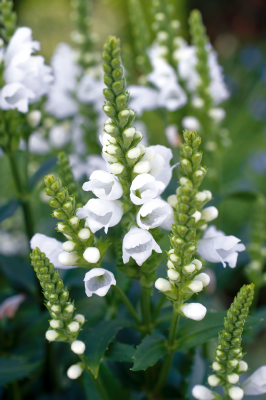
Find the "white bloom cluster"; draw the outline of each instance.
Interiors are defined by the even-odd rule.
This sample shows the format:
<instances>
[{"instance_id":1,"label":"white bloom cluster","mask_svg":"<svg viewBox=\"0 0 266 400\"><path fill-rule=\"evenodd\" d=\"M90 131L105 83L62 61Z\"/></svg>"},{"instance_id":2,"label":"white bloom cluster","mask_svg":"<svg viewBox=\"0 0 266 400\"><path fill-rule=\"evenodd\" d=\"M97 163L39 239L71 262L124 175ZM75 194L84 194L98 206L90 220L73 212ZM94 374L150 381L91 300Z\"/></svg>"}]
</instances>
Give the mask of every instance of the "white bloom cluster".
<instances>
[{"instance_id":1,"label":"white bloom cluster","mask_svg":"<svg viewBox=\"0 0 266 400\"><path fill-rule=\"evenodd\" d=\"M4 76L5 84L0 91L0 108L4 110L15 109L23 113L27 113L30 104L35 102L48 92L49 86L53 79L51 72L51 68L44 64L44 59L41 55L36 56L32 56L33 52L40 50L40 43L32 40L32 32L30 28L22 27L16 30L9 43L6 50L2 50L1 59L4 64Z\"/></svg>"}]
</instances>

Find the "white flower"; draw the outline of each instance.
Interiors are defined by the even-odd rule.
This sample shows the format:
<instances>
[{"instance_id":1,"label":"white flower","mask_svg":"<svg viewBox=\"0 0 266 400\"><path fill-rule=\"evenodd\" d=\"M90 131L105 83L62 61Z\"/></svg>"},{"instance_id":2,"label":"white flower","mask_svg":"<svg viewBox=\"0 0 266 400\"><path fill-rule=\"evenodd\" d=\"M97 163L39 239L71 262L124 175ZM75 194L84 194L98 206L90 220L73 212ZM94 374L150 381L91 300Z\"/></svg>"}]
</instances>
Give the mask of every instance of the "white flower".
<instances>
[{"instance_id":1,"label":"white flower","mask_svg":"<svg viewBox=\"0 0 266 400\"><path fill-rule=\"evenodd\" d=\"M112 272L109 271L102 268L95 268L86 273L86 274L84 279L86 295L91 298L92 294L96 294L101 297L105 296L109 290L111 286L112 285L116 285L116 281Z\"/></svg>"},{"instance_id":2,"label":"white flower","mask_svg":"<svg viewBox=\"0 0 266 400\"><path fill-rule=\"evenodd\" d=\"M194 279L197 280L201 281L203 285L203 287L206 287L210 282L210 278L208 274L204 273L199 273L201 274L196 275Z\"/></svg>"},{"instance_id":3,"label":"white flower","mask_svg":"<svg viewBox=\"0 0 266 400\"><path fill-rule=\"evenodd\" d=\"M200 129L200 123L198 119L196 117L192 116L187 116L182 119L182 124L183 128L193 131L196 131Z\"/></svg>"},{"instance_id":4,"label":"white flower","mask_svg":"<svg viewBox=\"0 0 266 400\"><path fill-rule=\"evenodd\" d=\"M152 229L156 227L161 226L165 220L171 219L173 212L172 207L168 203L163 200L156 198L142 205L137 215L137 222L139 226L144 229Z\"/></svg>"},{"instance_id":5,"label":"white flower","mask_svg":"<svg viewBox=\"0 0 266 400\"><path fill-rule=\"evenodd\" d=\"M236 266L238 256L238 252L241 252L245 250L245 246L241 243L239 239L234 236L226 236L222 231L218 231L215 226L210 226L204 233L203 237L198 243L198 247L197 251L200 256L207 261L214 263L222 263L225 268L227 262L232 269Z\"/></svg>"},{"instance_id":6,"label":"white flower","mask_svg":"<svg viewBox=\"0 0 266 400\"><path fill-rule=\"evenodd\" d=\"M79 100L83 103L87 104L94 103L97 109L99 107L101 108L104 101L103 90L105 86L102 79L97 79L91 75L87 74L85 74L81 79L78 85L77 92L77 96Z\"/></svg>"},{"instance_id":7,"label":"white flower","mask_svg":"<svg viewBox=\"0 0 266 400\"><path fill-rule=\"evenodd\" d=\"M51 146L57 149L63 148L70 140L70 128L62 124L56 124L50 129L49 136L49 141Z\"/></svg>"},{"instance_id":8,"label":"white flower","mask_svg":"<svg viewBox=\"0 0 266 400\"><path fill-rule=\"evenodd\" d=\"M159 107L164 107L169 111L174 111L184 106L187 102L187 96L186 94L180 85L176 82L170 82L170 83L166 85L161 89L159 93L158 104Z\"/></svg>"},{"instance_id":9,"label":"white flower","mask_svg":"<svg viewBox=\"0 0 266 400\"><path fill-rule=\"evenodd\" d=\"M259 367L247 380L246 380L242 386L246 395L258 395L266 393L266 365Z\"/></svg>"},{"instance_id":10,"label":"white flower","mask_svg":"<svg viewBox=\"0 0 266 400\"><path fill-rule=\"evenodd\" d=\"M15 316L17 310L22 302L25 300L26 296L23 294L17 294L19 295L14 295L9 297L3 301L0 305L0 320L4 319L5 317L12 318Z\"/></svg>"},{"instance_id":11,"label":"white flower","mask_svg":"<svg viewBox=\"0 0 266 400\"><path fill-rule=\"evenodd\" d=\"M225 118L226 114L225 110L222 108L211 108L208 113L211 118L212 118L214 122L219 123Z\"/></svg>"},{"instance_id":12,"label":"white flower","mask_svg":"<svg viewBox=\"0 0 266 400\"><path fill-rule=\"evenodd\" d=\"M55 330L48 330L45 335L47 340L50 342L53 341L55 341L59 335L58 334Z\"/></svg>"},{"instance_id":13,"label":"white flower","mask_svg":"<svg viewBox=\"0 0 266 400\"><path fill-rule=\"evenodd\" d=\"M99 261L100 257L100 253L99 249L98 249L94 247L89 247L84 251L83 255L84 259L90 263L97 263Z\"/></svg>"},{"instance_id":14,"label":"white flower","mask_svg":"<svg viewBox=\"0 0 266 400\"><path fill-rule=\"evenodd\" d=\"M67 373L68 378L73 380L78 378L82 373L84 368L81 362L77 364L73 365L72 366L68 368Z\"/></svg>"},{"instance_id":15,"label":"white flower","mask_svg":"<svg viewBox=\"0 0 266 400\"><path fill-rule=\"evenodd\" d=\"M0 108L4 110L15 109L25 114L28 110L28 105L31 99L35 98L33 91L25 87L23 84L14 82L15 83L6 84L0 91Z\"/></svg>"},{"instance_id":16,"label":"white flower","mask_svg":"<svg viewBox=\"0 0 266 400\"><path fill-rule=\"evenodd\" d=\"M172 151L166 147L161 145L157 145L153 146L146 147L146 151L140 162L148 161L150 165L149 174L155 177L156 180L164 183L165 187L167 187L171 179L172 175L172 170L177 164L170 166L170 160L172 159L173 155Z\"/></svg>"},{"instance_id":17,"label":"white flower","mask_svg":"<svg viewBox=\"0 0 266 400\"><path fill-rule=\"evenodd\" d=\"M123 189L117 177L107 172L99 170L96 170L91 174L89 182L85 182L82 187L84 191L92 191L97 197L101 199L112 200L116 200L121 197L123 193Z\"/></svg>"},{"instance_id":18,"label":"white flower","mask_svg":"<svg viewBox=\"0 0 266 400\"><path fill-rule=\"evenodd\" d=\"M215 397L211 390L202 385L197 385L193 387L192 392L193 397L199 400L213 400Z\"/></svg>"},{"instance_id":19,"label":"white flower","mask_svg":"<svg viewBox=\"0 0 266 400\"><path fill-rule=\"evenodd\" d=\"M242 399L244 395L244 391L239 387L231 387L228 392L230 397L231 397L232 400L240 400Z\"/></svg>"},{"instance_id":20,"label":"white flower","mask_svg":"<svg viewBox=\"0 0 266 400\"><path fill-rule=\"evenodd\" d=\"M198 321L202 320L205 316L207 311L206 307L199 303L189 303L181 306L181 310L186 317L190 319Z\"/></svg>"},{"instance_id":21,"label":"white flower","mask_svg":"<svg viewBox=\"0 0 266 400\"><path fill-rule=\"evenodd\" d=\"M71 265L67 264L63 264L62 261L69 261L69 257L73 253L68 253L63 251L63 243L53 238L51 238L37 232L32 238L30 242L31 249L38 247L40 251L45 253L47 258L49 258L50 262L53 263L55 268L63 269L67 269L76 268L76 266ZM75 252L74 254L74 260L75 258ZM58 259L60 255L60 260Z\"/></svg>"},{"instance_id":22,"label":"white flower","mask_svg":"<svg viewBox=\"0 0 266 400\"><path fill-rule=\"evenodd\" d=\"M218 211L216 207L212 206L206 208L201 211L201 219L206 221L209 222L217 218L218 216Z\"/></svg>"},{"instance_id":23,"label":"white flower","mask_svg":"<svg viewBox=\"0 0 266 400\"><path fill-rule=\"evenodd\" d=\"M155 283L155 287L160 291L164 292L171 291L171 283L167 280L163 278L158 278Z\"/></svg>"},{"instance_id":24,"label":"white flower","mask_svg":"<svg viewBox=\"0 0 266 400\"><path fill-rule=\"evenodd\" d=\"M158 106L159 92L156 90L148 87L132 85L132 86L127 87L130 94L130 102L129 104L130 108L137 112L138 117L140 117L143 113L145 111L153 110L158 108Z\"/></svg>"},{"instance_id":25,"label":"white flower","mask_svg":"<svg viewBox=\"0 0 266 400\"><path fill-rule=\"evenodd\" d=\"M140 205L156 197L162 193L166 186L161 182L156 180L152 175L144 173L137 176L133 181L131 185L130 192L130 197L132 202L137 205Z\"/></svg>"},{"instance_id":26,"label":"white flower","mask_svg":"<svg viewBox=\"0 0 266 400\"><path fill-rule=\"evenodd\" d=\"M131 256L136 262L140 267L151 255L153 249L158 253L162 252L159 245L156 243L152 235L146 230L140 229L133 225L128 233L124 236L123 243L123 262L127 263Z\"/></svg>"},{"instance_id":27,"label":"white flower","mask_svg":"<svg viewBox=\"0 0 266 400\"><path fill-rule=\"evenodd\" d=\"M92 199L87 202L85 206L79 209L76 214L80 219L86 218L86 224L91 230L94 233L104 227L107 234L108 228L117 225L120 221L123 215L123 210L121 202L117 200L113 201L101 199Z\"/></svg>"},{"instance_id":28,"label":"white flower","mask_svg":"<svg viewBox=\"0 0 266 400\"><path fill-rule=\"evenodd\" d=\"M85 343L79 340L74 340L76 341L72 342L71 346L71 350L76 354L83 354L86 348Z\"/></svg>"},{"instance_id":29,"label":"white flower","mask_svg":"<svg viewBox=\"0 0 266 400\"><path fill-rule=\"evenodd\" d=\"M32 133L29 138L29 150L31 153L38 154L47 154L49 153L51 149L50 144L49 144L47 139L38 131L36 131Z\"/></svg>"}]
</instances>

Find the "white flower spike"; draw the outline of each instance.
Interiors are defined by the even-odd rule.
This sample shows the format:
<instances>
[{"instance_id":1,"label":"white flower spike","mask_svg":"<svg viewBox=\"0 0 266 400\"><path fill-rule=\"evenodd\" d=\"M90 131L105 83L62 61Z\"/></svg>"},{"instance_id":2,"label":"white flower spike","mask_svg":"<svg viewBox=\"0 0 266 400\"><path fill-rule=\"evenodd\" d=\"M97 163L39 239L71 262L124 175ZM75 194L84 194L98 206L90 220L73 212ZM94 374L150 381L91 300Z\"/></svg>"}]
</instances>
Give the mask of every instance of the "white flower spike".
<instances>
[{"instance_id":1,"label":"white flower spike","mask_svg":"<svg viewBox=\"0 0 266 400\"><path fill-rule=\"evenodd\" d=\"M100 170L96 170L91 174L89 182L85 182L82 187L84 191L92 191L98 198L108 200L116 200L120 198L123 194L123 190L121 185L117 177L105 171Z\"/></svg>"},{"instance_id":2,"label":"white flower spike","mask_svg":"<svg viewBox=\"0 0 266 400\"><path fill-rule=\"evenodd\" d=\"M108 233L108 228L117 225L120 221L123 215L122 203L117 200L113 201L101 199L90 199L85 206L77 210L77 216L81 219L86 217L86 224L91 230L94 233L104 227L105 233Z\"/></svg>"},{"instance_id":3,"label":"white flower spike","mask_svg":"<svg viewBox=\"0 0 266 400\"><path fill-rule=\"evenodd\" d=\"M199 400L213 400L215 397L211 390L206 387L202 385L197 385L193 387L192 392L193 397Z\"/></svg>"},{"instance_id":4,"label":"white flower spike","mask_svg":"<svg viewBox=\"0 0 266 400\"><path fill-rule=\"evenodd\" d=\"M266 365L259 367L245 382L244 382L242 386L246 395L258 395L266 393Z\"/></svg>"},{"instance_id":5,"label":"white flower spike","mask_svg":"<svg viewBox=\"0 0 266 400\"><path fill-rule=\"evenodd\" d=\"M173 209L168 203L158 198L149 201L142 206L137 215L137 222L140 228L147 229L147 230L152 229L156 227L161 226L166 229L170 229L173 222ZM164 221L166 223L165 228L163 225ZM168 225L168 221L170 221L169 223Z\"/></svg>"},{"instance_id":6,"label":"white flower spike","mask_svg":"<svg viewBox=\"0 0 266 400\"><path fill-rule=\"evenodd\" d=\"M105 296L109 290L111 286L112 285L116 285L116 281L112 272L109 271L102 268L95 268L86 273L84 280L85 284L85 291L87 296L90 297L94 294L96 294L101 297Z\"/></svg>"},{"instance_id":7,"label":"white flower spike","mask_svg":"<svg viewBox=\"0 0 266 400\"><path fill-rule=\"evenodd\" d=\"M205 232L202 239L198 243L198 247L197 251L200 256L207 261L213 263L217 263L221 262L225 268L227 262L232 269L236 266L238 256L238 252L241 252L245 250L244 244L240 243L239 244L240 240L234 236L226 236L222 231L218 231L215 226L210 226Z\"/></svg>"},{"instance_id":8,"label":"white flower spike","mask_svg":"<svg viewBox=\"0 0 266 400\"><path fill-rule=\"evenodd\" d=\"M130 198L133 203L137 205L143 204L155 198L161 194L165 190L165 185L161 181L157 181L152 175L144 173L137 176L133 181L131 185L130 192Z\"/></svg>"},{"instance_id":9,"label":"white flower spike","mask_svg":"<svg viewBox=\"0 0 266 400\"><path fill-rule=\"evenodd\" d=\"M140 229L133 225L128 233L124 236L123 243L123 261L125 265L128 262L131 256L140 267L151 255L154 249L157 253L161 253L162 251L159 245L155 241L152 235L146 230Z\"/></svg>"}]
</instances>

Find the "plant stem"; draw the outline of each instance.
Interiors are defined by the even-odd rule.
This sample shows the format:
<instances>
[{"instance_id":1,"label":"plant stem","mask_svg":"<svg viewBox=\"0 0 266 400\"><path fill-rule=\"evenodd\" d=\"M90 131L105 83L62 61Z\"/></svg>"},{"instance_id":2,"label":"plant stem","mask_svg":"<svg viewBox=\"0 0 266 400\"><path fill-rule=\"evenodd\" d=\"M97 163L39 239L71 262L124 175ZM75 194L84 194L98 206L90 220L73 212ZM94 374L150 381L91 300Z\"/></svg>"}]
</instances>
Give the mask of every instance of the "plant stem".
<instances>
[{"instance_id":1,"label":"plant stem","mask_svg":"<svg viewBox=\"0 0 266 400\"><path fill-rule=\"evenodd\" d=\"M144 335L150 334L152 329L151 324L150 304L150 296L149 289L143 286L142 285L141 298L142 320L144 328Z\"/></svg>"},{"instance_id":2,"label":"plant stem","mask_svg":"<svg viewBox=\"0 0 266 400\"><path fill-rule=\"evenodd\" d=\"M175 349L174 349L176 334L180 317L180 316L175 309L175 304L174 306L173 313L167 342L169 349L169 351L165 358L160 372L159 379L158 379L154 389L154 394L158 394L164 386L167 379L168 374L172 364L172 361Z\"/></svg>"},{"instance_id":3,"label":"plant stem","mask_svg":"<svg viewBox=\"0 0 266 400\"><path fill-rule=\"evenodd\" d=\"M158 317L162 308L165 303L166 299L167 299L166 296L162 295L153 313L153 319L155 322Z\"/></svg>"},{"instance_id":4,"label":"plant stem","mask_svg":"<svg viewBox=\"0 0 266 400\"><path fill-rule=\"evenodd\" d=\"M19 200L22 206L24 217L25 226L28 238L30 240L34 234L33 223L32 215L31 211L28 197L28 193L24 190L20 177L15 158L13 152L9 152L8 155L11 167L11 169L16 188L18 195Z\"/></svg>"},{"instance_id":5,"label":"plant stem","mask_svg":"<svg viewBox=\"0 0 266 400\"><path fill-rule=\"evenodd\" d=\"M94 376L88 368L86 368L86 370L90 377L95 387L103 400L109 400L109 397L99 377L99 375L96 379Z\"/></svg>"},{"instance_id":6,"label":"plant stem","mask_svg":"<svg viewBox=\"0 0 266 400\"><path fill-rule=\"evenodd\" d=\"M120 297L122 301L123 301L127 308L130 314L139 325L140 322L139 318L131 303L125 294L118 286L114 285L112 286L115 291Z\"/></svg>"}]
</instances>

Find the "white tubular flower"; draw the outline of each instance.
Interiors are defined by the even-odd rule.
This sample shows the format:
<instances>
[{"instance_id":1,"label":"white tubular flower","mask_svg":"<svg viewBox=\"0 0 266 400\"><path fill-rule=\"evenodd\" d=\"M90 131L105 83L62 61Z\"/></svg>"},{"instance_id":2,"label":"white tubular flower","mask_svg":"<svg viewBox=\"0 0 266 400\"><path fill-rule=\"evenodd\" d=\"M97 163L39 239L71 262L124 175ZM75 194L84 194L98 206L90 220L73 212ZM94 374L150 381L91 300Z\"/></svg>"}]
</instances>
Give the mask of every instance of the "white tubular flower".
<instances>
[{"instance_id":1,"label":"white tubular flower","mask_svg":"<svg viewBox=\"0 0 266 400\"><path fill-rule=\"evenodd\" d=\"M73 365L67 370L67 374L68 378L73 380L78 378L82 373L83 371L82 364L80 363Z\"/></svg>"},{"instance_id":2,"label":"white tubular flower","mask_svg":"<svg viewBox=\"0 0 266 400\"><path fill-rule=\"evenodd\" d=\"M158 145L153 146L146 147L146 151L140 162L148 161L150 166L149 173L150 175L154 176L156 180L164 183L165 187L167 187L171 179L172 175L172 170L177 164L171 166L170 161L173 156L172 151L164 146Z\"/></svg>"},{"instance_id":3,"label":"white tubular flower","mask_svg":"<svg viewBox=\"0 0 266 400\"><path fill-rule=\"evenodd\" d=\"M158 198L149 201L142 206L137 215L137 222L140 227L148 230L160 226L169 218L173 215L173 210L171 206L163 200Z\"/></svg>"},{"instance_id":4,"label":"white tubular flower","mask_svg":"<svg viewBox=\"0 0 266 400\"><path fill-rule=\"evenodd\" d=\"M162 251L159 245L155 241L152 235L146 230L140 229L133 225L128 233L124 236L123 243L123 261L125 265L128 262L131 256L136 262L140 267L151 255L153 250L160 254Z\"/></svg>"},{"instance_id":5,"label":"white tubular flower","mask_svg":"<svg viewBox=\"0 0 266 400\"><path fill-rule=\"evenodd\" d=\"M162 278L158 278L155 283L155 287L160 291L163 292L171 291L171 283L166 279Z\"/></svg>"},{"instance_id":6,"label":"white tubular flower","mask_svg":"<svg viewBox=\"0 0 266 400\"><path fill-rule=\"evenodd\" d=\"M84 259L90 263L97 263L99 261L100 257L100 251L95 247L88 247L83 254Z\"/></svg>"},{"instance_id":7,"label":"white tubular flower","mask_svg":"<svg viewBox=\"0 0 266 400\"><path fill-rule=\"evenodd\" d=\"M121 202L117 200L113 201L101 199L90 199L84 207L77 210L77 216L81 219L86 217L86 224L91 230L94 233L104 227L105 233L107 233L109 227L113 227L119 223L121 219L123 214L123 210Z\"/></svg>"},{"instance_id":8,"label":"white tubular flower","mask_svg":"<svg viewBox=\"0 0 266 400\"><path fill-rule=\"evenodd\" d=\"M92 173L90 177L90 181L83 184L82 189L85 191L92 191L97 197L101 199L112 200L116 200L120 198L123 194L123 190L121 185L117 177L105 171L97 170Z\"/></svg>"},{"instance_id":9,"label":"white tubular flower","mask_svg":"<svg viewBox=\"0 0 266 400\"><path fill-rule=\"evenodd\" d=\"M72 342L71 346L71 350L76 354L83 354L86 348L85 343L79 340L75 340L77 341Z\"/></svg>"},{"instance_id":10,"label":"white tubular flower","mask_svg":"<svg viewBox=\"0 0 266 400\"><path fill-rule=\"evenodd\" d=\"M211 390L206 387L202 385L197 385L193 387L192 392L193 397L199 400L213 400L215 397Z\"/></svg>"},{"instance_id":11,"label":"white tubular flower","mask_svg":"<svg viewBox=\"0 0 266 400\"><path fill-rule=\"evenodd\" d=\"M193 131L195 131L199 130L201 125L200 124L199 120L195 117L191 116L188 116L183 118L181 123L182 123L183 128Z\"/></svg>"},{"instance_id":12,"label":"white tubular flower","mask_svg":"<svg viewBox=\"0 0 266 400\"><path fill-rule=\"evenodd\" d=\"M181 310L182 312L187 318L198 321L202 320L205 316L207 311L206 307L199 303L189 303L181 306Z\"/></svg>"},{"instance_id":13,"label":"white tubular flower","mask_svg":"<svg viewBox=\"0 0 266 400\"><path fill-rule=\"evenodd\" d=\"M201 219L206 221L209 222L217 218L218 216L218 211L216 207L212 206L206 208L201 211Z\"/></svg>"},{"instance_id":14,"label":"white tubular flower","mask_svg":"<svg viewBox=\"0 0 266 400\"><path fill-rule=\"evenodd\" d=\"M94 294L95 294L101 297L105 296L109 290L111 286L112 285L116 285L116 281L112 272L109 271L102 268L95 268L86 273L84 280L85 284L85 291L87 296L90 297Z\"/></svg>"},{"instance_id":15,"label":"white tubular flower","mask_svg":"<svg viewBox=\"0 0 266 400\"><path fill-rule=\"evenodd\" d=\"M161 181L156 181L152 175L144 173L146 174L141 174L136 177L133 181L131 185L130 192L130 196L131 200L134 204L139 205L143 204L153 199L162 193L165 188L165 186Z\"/></svg>"},{"instance_id":16,"label":"white tubular flower","mask_svg":"<svg viewBox=\"0 0 266 400\"><path fill-rule=\"evenodd\" d=\"M266 393L266 365L259 367L245 382L244 382L242 386L244 390L245 395L258 395Z\"/></svg>"},{"instance_id":17,"label":"white tubular flower","mask_svg":"<svg viewBox=\"0 0 266 400\"><path fill-rule=\"evenodd\" d=\"M239 387L231 387L228 392L230 397L231 397L232 400L240 400L242 399L244 395L244 390Z\"/></svg>"},{"instance_id":18,"label":"white tubular flower","mask_svg":"<svg viewBox=\"0 0 266 400\"><path fill-rule=\"evenodd\" d=\"M234 236L226 236L222 231L218 231L215 226L210 226L204 233L203 237L198 243L198 247L197 251L200 256L207 261L213 263L217 263L221 262L225 268L227 262L232 269L236 266L238 256L238 252L241 252L245 250L245 246L241 243L239 239Z\"/></svg>"},{"instance_id":19,"label":"white tubular flower","mask_svg":"<svg viewBox=\"0 0 266 400\"><path fill-rule=\"evenodd\" d=\"M73 257L71 255L72 253L63 252L63 243L53 238L48 237L42 234L36 233L32 238L30 242L31 249L38 247L41 251L45 253L47 258L49 258L51 263L53 263L55 268L64 269L69 269L76 268L78 267L73 265L77 259L75 251ZM74 263L72 265L70 261ZM60 260L59 258L60 255Z\"/></svg>"},{"instance_id":20,"label":"white tubular flower","mask_svg":"<svg viewBox=\"0 0 266 400\"><path fill-rule=\"evenodd\" d=\"M225 118L226 114L225 110L222 108L211 108L208 113L211 118L212 118L214 122L219 123Z\"/></svg>"},{"instance_id":21,"label":"white tubular flower","mask_svg":"<svg viewBox=\"0 0 266 400\"><path fill-rule=\"evenodd\" d=\"M202 282L204 288L205 287L210 283L210 278L208 274L204 273L199 273L201 274L196 275L194 279L194 280L198 280Z\"/></svg>"}]
</instances>

